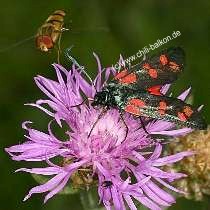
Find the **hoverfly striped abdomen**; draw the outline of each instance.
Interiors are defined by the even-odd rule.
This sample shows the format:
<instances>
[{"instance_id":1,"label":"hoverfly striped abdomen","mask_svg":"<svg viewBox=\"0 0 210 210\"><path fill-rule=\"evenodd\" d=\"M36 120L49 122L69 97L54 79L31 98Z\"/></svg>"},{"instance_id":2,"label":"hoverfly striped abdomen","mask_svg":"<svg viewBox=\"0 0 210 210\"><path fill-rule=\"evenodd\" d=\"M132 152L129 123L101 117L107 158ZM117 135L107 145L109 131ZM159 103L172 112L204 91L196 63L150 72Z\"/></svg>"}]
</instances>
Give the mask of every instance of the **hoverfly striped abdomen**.
<instances>
[{"instance_id":1,"label":"hoverfly striped abdomen","mask_svg":"<svg viewBox=\"0 0 210 210\"><path fill-rule=\"evenodd\" d=\"M36 35L36 44L37 48L44 52L47 52L54 47L60 36L61 35L64 22L64 18L66 14L63 10L56 10L53 14L49 16L42 26L38 29L38 31Z\"/></svg>"}]
</instances>

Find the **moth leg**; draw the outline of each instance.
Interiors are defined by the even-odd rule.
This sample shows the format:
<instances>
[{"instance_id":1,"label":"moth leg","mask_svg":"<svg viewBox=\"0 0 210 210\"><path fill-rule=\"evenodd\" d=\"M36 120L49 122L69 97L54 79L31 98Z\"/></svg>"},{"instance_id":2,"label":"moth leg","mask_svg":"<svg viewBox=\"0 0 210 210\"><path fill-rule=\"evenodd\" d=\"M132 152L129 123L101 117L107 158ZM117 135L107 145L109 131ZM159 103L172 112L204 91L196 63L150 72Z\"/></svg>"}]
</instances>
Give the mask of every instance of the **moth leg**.
<instances>
[{"instance_id":1,"label":"moth leg","mask_svg":"<svg viewBox=\"0 0 210 210\"><path fill-rule=\"evenodd\" d=\"M155 143L158 143L164 140L165 140L167 139L163 137L165 136L158 134L152 134L147 131L142 118L140 117L139 116L140 120L143 130L146 131L144 132L148 134L148 138L149 137L153 140L154 140Z\"/></svg>"},{"instance_id":2,"label":"moth leg","mask_svg":"<svg viewBox=\"0 0 210 210\"><path fill-rule=\"evenodd\" d=\"M88 99L89 98L86 98L80 103L69 107L71 108L78 107L85 103Z\"/></svg>"},{"instance_id":3,"label":"moth leg","mask_svg":"<svg viewBox=\"0 0 210 210\"><path fill-rule=\"evenodd\" d=\"M87 101L93 101L93 99L91 98L86 98L80 103L69 107L71 108L78 107L82 105Z\"/></svg>"},{"instance_id":4,"label":"moth leg","mask_svg":"<svg viewBox=\"0 0 210 210\"><path fill-rule=\"evenodd\" d=\"M160 135L152 134L147 131L145 126L144 123L143 119L139 116L138 118L140 119L141 124L141 128L143 128L143 129L148 136L149 137L155 142L153 143L158 143L162 140L165 140L162 138L160 138Z\"/></svg>"},{"instance_id":5,"label":"moth leg","mask_svg":"<svg viewBox=\"0 0 210 210\"><path fill-rule=\"evenodd\" d=\"M107 111L108 110L106 106L105 108L103 108L101 113L99 114L97 119L94 123L88 135L88 139L89 138L94 128L98 122L101 118Z\"/></svg>"},{"instance_id":6,"label":"moth leg","mask_svg":"<svg viewBox=\"0 0 210 210\"><path fill-rule=\"evenodd\" d=\"M127 137L129 129L123 117L123 113L121 111L120 113L120 117L124 125L125 125L126 131L125 137L123 141L125 141Z\"/></svg>"},{"instance_id":7,"label":"moth leg","mask_svg":"<svg viewBox=\"0 0 210 210\"><path fill-rule=\"evenodd\" d=\"M141 117L140 115L139 117L141 124L142 127L146 134L150 135L152 135L148 133L150 132L147 131L142 118Z\"/></svg>"}]
</instances>

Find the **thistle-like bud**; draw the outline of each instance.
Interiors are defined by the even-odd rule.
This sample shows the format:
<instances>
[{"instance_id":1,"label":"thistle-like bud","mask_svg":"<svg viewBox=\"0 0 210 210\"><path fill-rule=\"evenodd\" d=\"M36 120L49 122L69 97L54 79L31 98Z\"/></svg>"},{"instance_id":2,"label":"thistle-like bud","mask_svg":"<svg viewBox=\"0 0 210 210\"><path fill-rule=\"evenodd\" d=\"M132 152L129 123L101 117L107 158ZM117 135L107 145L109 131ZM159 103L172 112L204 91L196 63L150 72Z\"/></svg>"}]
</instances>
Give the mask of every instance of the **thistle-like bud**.
<instances>
[{"instance_id":1,"label":"thistle-like bud","mask_svg":"<svg viewBox=\"0 0 210 210\"><path fill-rule=\"evenodd\" d=\"M175 153L183 151L194 151L195 155L187 157L178 163L171 166L169 166L170 170L181 171L188 175L188 177L183 178L175 182L175 186L187 193L184 196L189 199L202 200L205 195L210 195L210 125L207 130L203 131L195 131L183 137L179 138L168 146L168 153Z\"/></svg>"}]
</instances>

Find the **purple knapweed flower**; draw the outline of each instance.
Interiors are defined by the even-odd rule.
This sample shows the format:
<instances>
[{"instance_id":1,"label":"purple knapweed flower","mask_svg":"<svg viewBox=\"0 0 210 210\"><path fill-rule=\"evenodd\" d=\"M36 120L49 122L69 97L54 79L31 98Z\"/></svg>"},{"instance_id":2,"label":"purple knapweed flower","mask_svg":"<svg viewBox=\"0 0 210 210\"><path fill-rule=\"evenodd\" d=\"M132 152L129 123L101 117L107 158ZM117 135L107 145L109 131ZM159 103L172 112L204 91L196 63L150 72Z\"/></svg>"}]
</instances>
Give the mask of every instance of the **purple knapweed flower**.
<instances>
[{"instance_id":1,"label":"purple knapweed flower","mask_svg":"<svg viewBox=\"0 0 210 210\"><path fill-rule=\"evenodd\" d=\"M39 100L35 103L29 104L42 110L52 117L52 121L48 124L48 132L46 133L34 129L29 126L31 122L29 121L23 123L23 128L27 131L26 142L5 149L11 156L13 160L20 161L45 161L49 167L27 169L23 168L17 170L41 175L54 176L46 182L31 189L28 194L23 200L27 200L33 193L48 193L45 198L45 202L50 198L62 190L69 180L72 185L76 185L72 177L79 176L86 187L90 188L92 183L98 186L99 199L107 209L125 210L127 205L132 210L136 210L134 199L148 208L154 210L158 210L175 203L175 199L165 188L177 192L182 192L170 185L170 182L185 176L183 173L168 172L162 171L162 166L174 163L193 153L189 152L183 152L168 156L161 157L163 147L161 142L156 142L147 135L138 120L128 113L124 113L124 120L129 129L125 139L126 131L125 125L121 119L118 110L112 109L108 110L93 127L101 111L92 107L88 102L83 104L84 96L89 99L94 97L96 90L99 91L105 85L111 74L115 74L114 69L110 68L102 69L98 57L95 55L98 65L98 73L94 81L90 84L86 81L84 72L74 66L68 71L58 64L53 65L57 75L57 81L40 76L35 77L35 81L37 85L48 98ZM188 128L176 129L173 123L160 120L147 120L144 125L149 133L167 135L172 137L186 134L192 130ZM60 139L56 137L51 128L51 124L56 121L61 128L64 123L68 125L67 135L66 139ZM190 88L178 97L184 101L190 90ZM162 93L166 93L169 87L168 84L162 88ZM53 160L58 157L63 160L59 163ZM160 187L164 185L164 190Z\"/></svg>"}]
</instances>

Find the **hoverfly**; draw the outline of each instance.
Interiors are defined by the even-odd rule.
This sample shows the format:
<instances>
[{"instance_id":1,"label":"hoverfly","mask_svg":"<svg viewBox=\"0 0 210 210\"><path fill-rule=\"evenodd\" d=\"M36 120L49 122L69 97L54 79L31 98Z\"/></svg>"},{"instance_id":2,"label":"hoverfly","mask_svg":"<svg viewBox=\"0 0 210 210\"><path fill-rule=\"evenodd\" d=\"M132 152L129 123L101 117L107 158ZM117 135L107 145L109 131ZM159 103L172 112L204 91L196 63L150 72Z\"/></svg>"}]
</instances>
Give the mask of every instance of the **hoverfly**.
<instances>
[{"instance_id":1,"label":"hoverfly","mask_svg":"<svg viewBox=\"0 0 210 210\"><path fill-rule=\"evenodd\" d=\"M58 45L57 47L58 51L58 55L57 59L59 64L60 51L61 53L60 45L62 32L67 30L69 29L63 28L64 22L64 18L66 14L64 11L65 10L58 10L54 11L38 29L38 30L36 34L27 38L8 47L0 50L0 52L4 52L6 50L10 49L19 45L25 42L34 38L35 38L35 47L43 52L48 52L55 47L56 43Z\"/></svg>"},{"instance_id":2,"label":"hoverfly","mask_svg":"<svg viewBox=\"0 0 210 210\"><path fill-rule=\"evenodd\" d=\"M60 48L61 35L64 30L69 30L64 28L63 29L64 22L64 18L66 14L63 10L55 10L52 15L51 14L40 28L39 28L35 39L36 47L43 52L47 52L53 48L58 41L58 62L59 64Z\"/></svg>"},{"instance_id":3,"label":"hoverfly","mask_svg":"<svg viewBox=\"0 0 210 210\"><path fill-rule=\"evenodd\" d=\"M48 52L52 50L52 49L56 47L58 56L57 57L58 63L60 63L61 46L60 48L62 32L70 30L68 29L63 27L65 22L64 21L65 15L66 17L66 12L63 10L55 10L43 23L38 29L36 33L29 37L28 37L5 48L0 48L0 53L4 52L20 45L30 40L35 39L35 44L36 48L40 50L42 52ZM97 26L97 27L82 29L82 28L74 30L73 31L72 33L78 33L82 31L98 31L109 32L109 30L107 27L103 27Z\"/></svg>"}]
</instances>

